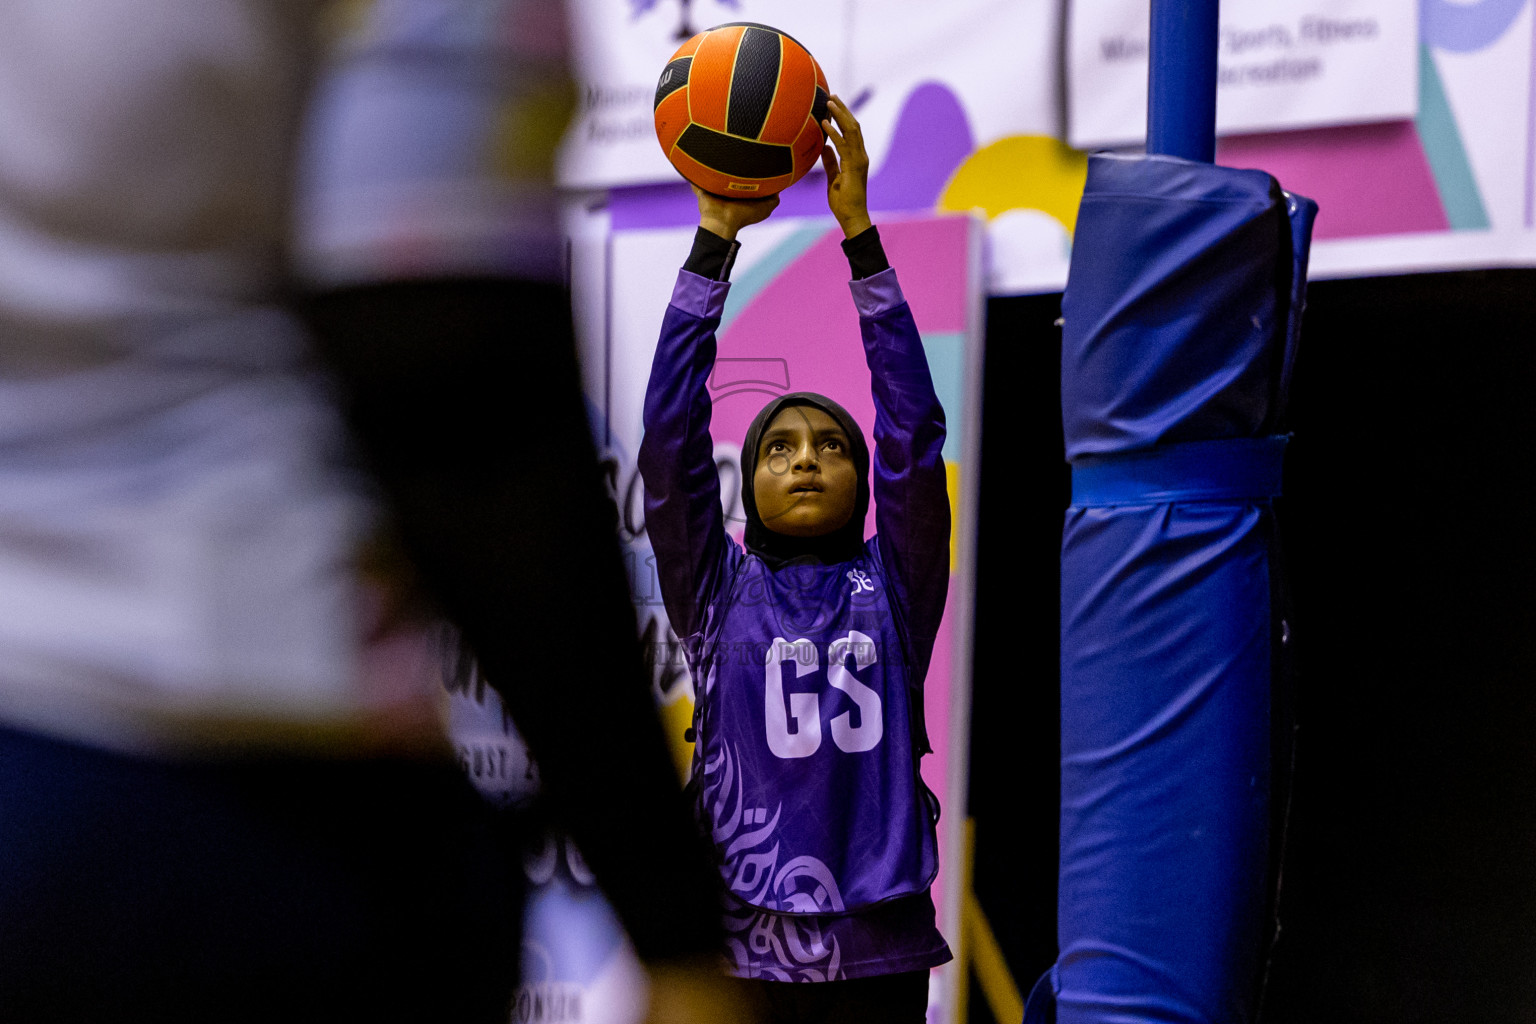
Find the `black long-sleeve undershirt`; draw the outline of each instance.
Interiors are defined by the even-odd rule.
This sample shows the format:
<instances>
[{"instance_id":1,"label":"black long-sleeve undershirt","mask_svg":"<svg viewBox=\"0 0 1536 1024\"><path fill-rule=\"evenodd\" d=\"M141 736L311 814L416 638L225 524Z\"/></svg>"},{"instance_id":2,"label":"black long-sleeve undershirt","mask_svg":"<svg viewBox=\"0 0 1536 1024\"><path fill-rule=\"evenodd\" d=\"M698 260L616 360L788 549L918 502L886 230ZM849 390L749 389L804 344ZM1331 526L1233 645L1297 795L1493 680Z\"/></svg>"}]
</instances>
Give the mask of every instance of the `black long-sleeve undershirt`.
<instances>
[{"instance_id":1,"label":"black long-sleeve undershirt","mask_svg":"<svg viewBox=\"0 0 1536 1024\"><path fill-rule=\"evenodd\" d=\"M683 269L711 280L728 281L740 245L737 241L726 239L700 226L696 232L692 247ZM890 265L884 250L877 227L873 225L854 237L843 241L842 246L854 279L864 279L888 269Z\"/></svg>"}]
</instances>

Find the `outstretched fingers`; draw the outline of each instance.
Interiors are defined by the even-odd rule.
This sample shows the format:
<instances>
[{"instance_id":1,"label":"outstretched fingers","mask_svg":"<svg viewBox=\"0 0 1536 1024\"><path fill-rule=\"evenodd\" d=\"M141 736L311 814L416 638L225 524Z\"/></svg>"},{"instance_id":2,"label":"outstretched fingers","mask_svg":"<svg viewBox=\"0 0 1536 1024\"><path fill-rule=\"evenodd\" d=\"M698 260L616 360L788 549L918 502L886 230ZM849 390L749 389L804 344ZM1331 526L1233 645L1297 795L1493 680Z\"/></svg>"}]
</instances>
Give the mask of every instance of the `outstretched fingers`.
<instances>
[{"instance_id":1,"label":"outstretched fingers","mask_svg":"<svg viewBox=\"0 0 1536 1024\"><path fill-rule=\"evenodd\" d=\"M843 164L862 162L867 162L861 127L857 120L837 96L828 99L827 107L828 117L822 121L822 126L829 140L836 149L837 155Z\"/></svg>"},{"instance_id":2,"label":"outstretched fingers","mask_svg":"<svg viewBox=\"0 0 1536 1024\"><path fill-rule=\"evenodd\" d=\"M827 175L827 195L829 208L844 230L845 236L851 238L870 226L866 197L869 162L859 123L838 97L829 98L827 109L829 116L822 123L830 144L823 147L822 163Z\"/></svg>"},{"instance_id":3,"label":"outstretched fingers","mask_svg":"<svg viewBox=\"0 0 1536 1024\"><path fill-rule=\"evenodd\" d=\"M835 180L839 173L839 162L833 146L825 143L821 155L821 163L829 181Z\"/></svg>"}]
</instances>

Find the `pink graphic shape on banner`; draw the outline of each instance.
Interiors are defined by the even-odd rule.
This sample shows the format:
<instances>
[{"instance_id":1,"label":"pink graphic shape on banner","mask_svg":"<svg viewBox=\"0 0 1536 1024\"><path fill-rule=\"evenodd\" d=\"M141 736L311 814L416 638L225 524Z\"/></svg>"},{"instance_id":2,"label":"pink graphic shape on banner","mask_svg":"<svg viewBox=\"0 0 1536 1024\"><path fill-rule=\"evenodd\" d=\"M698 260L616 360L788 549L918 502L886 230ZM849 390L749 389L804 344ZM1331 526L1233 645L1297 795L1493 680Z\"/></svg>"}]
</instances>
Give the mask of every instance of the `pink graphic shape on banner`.
<instances>
[{"instance_id":1,"label":"pink graphic shape on banner","mask_svg":"<svg viewBox=\"0 0 1536 1024\"><path fill-rule=\"evenodd\" d=\"M860 339L857 314L848 290L849 267L840 247L841 235L834 227L746 303L719 340L717 371L710 384L716 395L712 432L716 439L740 443L752 418L771 397L802 389L823 393L845 407L870 438L874 417L869 376ZM968 226L963 216L883 223L881 237L921 333L950 334L965 330L967 319L966 279ZM866 531L873 534L873 514ZM947 411L953 420L959 410Z\"/></svg>"},{"instance_id":2,"label":"pink graphic shape on banner","mask_svg":"<svg viewBox=\"0 0 1536 1024\"><path fill-rule=\"evenodd\" d=\"M751 298L719 339L717 355L735 369L711 384L717 395L712 431L717 440L740 442L752 417L772 396L802 389L824 393L848 409L868 435L874 421L869 376L860 339L857 315L847 285L849 273L839 231L834 227ZM967 329L968 224L964 216L883 222L880 236L922 333L953 334ZM754 400L720 401L725 395L748 397Z\"/></svg>"},{"instance_id":3,"label":"pink graphic shape on banner","mask_svg":"<svg viewBox=\"0 0 1536 1024\"><path fill-rule=\"evenodd\" d=\"M1413 122L1401 121L1268 134L1232 136L1218 140L1217 162L1227 166L1262 169L1277 178L1286 189L1316 199L1320 208L1314 232L1314 239L1345 238L1448 230L1449 222L1424 148Z\"/></svg>"}]
</instances>

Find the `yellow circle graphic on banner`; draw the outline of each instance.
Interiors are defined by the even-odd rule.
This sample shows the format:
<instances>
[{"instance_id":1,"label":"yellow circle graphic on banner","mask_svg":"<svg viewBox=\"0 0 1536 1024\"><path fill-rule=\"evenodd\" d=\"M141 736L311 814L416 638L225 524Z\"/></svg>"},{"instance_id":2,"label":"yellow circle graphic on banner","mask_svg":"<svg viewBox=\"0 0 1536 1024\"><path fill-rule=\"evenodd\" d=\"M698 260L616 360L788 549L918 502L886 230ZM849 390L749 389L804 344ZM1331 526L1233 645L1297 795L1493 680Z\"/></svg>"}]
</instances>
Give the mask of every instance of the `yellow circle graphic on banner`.
<instances>
[{"instance_id":1,"label":"yellow circle graphic on banner","mask_svg":"<svg viewBox=\"0 0 1536 1024\"><path fill-rule=\"evenodd\" d=\"M981 209L990 220L1010 210L1029 209L1043 212L1059 222L1068 233L1072 232L1086 179L1087 155L1049 136L1023 135L1003 138L976 151L956 170L939 198L937 209L960 212Z\"/></svg>"}]
</instances>

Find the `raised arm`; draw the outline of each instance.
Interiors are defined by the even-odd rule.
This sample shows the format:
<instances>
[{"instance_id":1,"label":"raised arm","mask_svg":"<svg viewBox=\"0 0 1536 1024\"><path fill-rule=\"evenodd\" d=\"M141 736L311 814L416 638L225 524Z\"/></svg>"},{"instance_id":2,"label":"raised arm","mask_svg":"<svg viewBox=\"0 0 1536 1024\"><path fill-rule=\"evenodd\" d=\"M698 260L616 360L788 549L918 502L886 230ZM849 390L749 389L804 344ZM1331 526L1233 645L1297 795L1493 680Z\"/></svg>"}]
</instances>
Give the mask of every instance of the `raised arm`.
<instances>
[{"instance_id":1,"label":"raised arm","mask_svg":"<svg viewBox=\"0 0 1536 1024\"><path fill-rule=\"evenodd\" d=\"M737 245L734 238L741 227L765 219L777 204L777 198L749 202L724 200L698 190L701 224L687 262L680 272L663 323L644 402L644 436L637 461L645 484L647 530L655 555L669 621L680 638L688 639L703 630L703 615L725 569L729 545L723 525L718 479L709 427L712 406L706 383L715 363L717 331L729 286L726 280Z\"/></svg>"},{"instance_id":2,"label":"raised arm","mask_svg":"<svg viewBox=\"0 0 1536 1024\"><path fill-rule=\"evenodd\" d=\"M942 451L946 435L945 416L934 389L918 331L893 270L888 268L871 277L853 281L851 286L860 317L861 332L871 376L875 413L872 493L876 504L876 521L881 554L902 589L911 637L924 662L943 613L949 574L950 506Z\"/></svg>"},{"instance_id":3,"label":"raised arm","mask_svg":"<svg viewBox=\"0 0 1536 1024\"><path fill-rule=\"evenodd\" d=\"M949 572L950 509L942 450L946 434L944 413L934 389L918 330L868 214L866 194L868 159L857 120L835 96L828 104L829 119L822 124L831 142L822 155L828 179L828 205L844 231L844 246L854 278L851 285L871 376L875 413L872 493L876 504L877 533L882 558L893 571L915 656L925 663L943 611Z\"/></svg>"}]
</instances>

